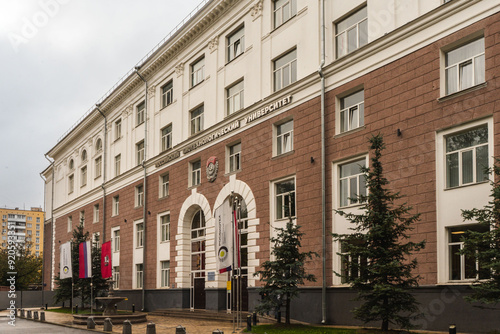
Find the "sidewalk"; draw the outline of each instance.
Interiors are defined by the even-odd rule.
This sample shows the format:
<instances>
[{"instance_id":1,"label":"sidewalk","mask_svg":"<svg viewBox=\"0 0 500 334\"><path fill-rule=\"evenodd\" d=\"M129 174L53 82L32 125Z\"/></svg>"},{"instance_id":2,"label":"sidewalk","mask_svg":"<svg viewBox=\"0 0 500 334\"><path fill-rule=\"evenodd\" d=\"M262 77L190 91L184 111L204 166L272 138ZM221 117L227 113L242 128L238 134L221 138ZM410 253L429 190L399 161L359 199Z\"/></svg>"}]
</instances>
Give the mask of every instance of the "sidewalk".
<instances>
[{"instance_id":1,"label":"sidewalk","mask_svg":"<svg viewBox=\"0 0 500 334\"><path fill-rule=\"evenodd\" d=\"M233 333L233 325L227 322L223 322L177 318L165 316L159 316L147 315L148 322L139 324L132 324L132 334L145 334L147 325L150 321L156 325L156 334L174 334L176 327L180 325L185 328L187 334L212 334L213 331L218 329L226 334ZM45 311L45 319L47 323L82 329L86 329L86 325L73 325L72 322L73 318L71 314L66 314L51 312L49 307L49 311ZM112 333L122 333L123 323L113 323L113 329ZM234 331L234 333L241 333L246 327L246 323L242 323L241 328ZM111 332L103 332L103 325L96 325L96 332L109 333ZM0 311L0 317L8 316L8 311ZM25 310L42 311L38 308L30 308Z\"/></svg>"}]
</instances>

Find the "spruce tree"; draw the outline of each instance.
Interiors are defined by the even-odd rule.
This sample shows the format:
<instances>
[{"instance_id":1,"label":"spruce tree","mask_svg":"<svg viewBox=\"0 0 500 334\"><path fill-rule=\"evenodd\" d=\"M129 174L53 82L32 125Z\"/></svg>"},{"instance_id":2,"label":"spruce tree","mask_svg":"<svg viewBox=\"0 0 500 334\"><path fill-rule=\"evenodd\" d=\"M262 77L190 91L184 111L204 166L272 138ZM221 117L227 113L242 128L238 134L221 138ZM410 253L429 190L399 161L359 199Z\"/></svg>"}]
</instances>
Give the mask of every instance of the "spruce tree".
<instances>
[{"instance_id":1,"label":"spruce tree","mask_svg":"<svg viewBox=\"0 0 500 334\"><path fill-rule=\"evenodd\" d=\"M496 157L495 166L486 170L494 177L490 182L492 187L491 194L491 200L482 209L462 210L462 216L465 221L476 221L480 227L483 227L484 232L474 231L467 231L464 237L464 246L461 253L466 256L475 259L478 265L476 272L478 278L472 287L474 293L466 299L472 302L476 301L489 304L497 304L500 300L500 232L499 228L500 220L500 168L499 164L500 160Z\"/></svg>"},{"instance_id":2,"label":"spruce tree","mask_svg":"<svg viewBox=\"0 0 500 334\"><path fill-rule=\"evenodd\" d=\"M356 300L361 301L361 305L353 310L355 318L359 319L365 322L382 321L381 330L388 331L390 323L403 328L412 328L411 321L418 316L418 304L410 289L417 287L419 276L414 276L413 271L417 266L417 260L409 256L425 247L425 241L417 242L409 241L408 231L412 230L414 225L419 219L419 214L410 214L412 208L405 203L400 205L396 204L402 197L398 192L394 193L388 189L389 181L384 177L381 159L382 151L385 147L381 134L369 138L372 155L370 167L359 167L366 176L367 195L359 195L354 199L362 204L360 214L337 211L339 215L343 216L354 225L352 234L334 234L334 239L340 242L342 249L340 256L350 256L351 262L343 273L336 273L350 283L352 289L357 291L358 295ZM356 276L349 273L357 272Z\"/></svg>"}]
</instances>

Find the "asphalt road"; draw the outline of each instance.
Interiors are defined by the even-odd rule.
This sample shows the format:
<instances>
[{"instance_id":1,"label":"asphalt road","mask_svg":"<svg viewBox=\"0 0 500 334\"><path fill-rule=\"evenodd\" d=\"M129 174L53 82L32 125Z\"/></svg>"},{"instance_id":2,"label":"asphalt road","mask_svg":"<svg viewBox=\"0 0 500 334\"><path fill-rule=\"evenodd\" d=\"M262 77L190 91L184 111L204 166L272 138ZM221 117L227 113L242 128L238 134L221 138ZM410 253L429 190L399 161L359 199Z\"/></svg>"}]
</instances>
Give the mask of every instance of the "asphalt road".
<instances>
[{"instance_id":1,"label":"asphalt road","mask_svg":"<svg viewBox=\"0 0 500 334\"><path fill-rule=\"evenodd\" d=\"M10 319L4 316L0 316L0 334L23 334L27 333L46 334L57 334L61 333L82 334L94 333L96 332L80 329L76 329L67 327L32 321L16 318L15 326L9 325Z\"/></svg>"}]
</instances>

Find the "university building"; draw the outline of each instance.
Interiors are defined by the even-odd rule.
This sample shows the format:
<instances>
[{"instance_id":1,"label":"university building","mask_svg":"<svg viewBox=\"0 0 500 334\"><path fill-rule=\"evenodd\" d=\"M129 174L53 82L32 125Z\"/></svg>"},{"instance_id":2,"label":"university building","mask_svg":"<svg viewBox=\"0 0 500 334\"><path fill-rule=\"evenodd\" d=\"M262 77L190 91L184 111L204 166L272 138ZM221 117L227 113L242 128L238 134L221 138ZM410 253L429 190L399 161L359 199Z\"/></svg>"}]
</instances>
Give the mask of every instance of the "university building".
<instances>
[{"instance_id":1,"label":"university building","mask_svg":"<svg viewBox=\"0 0 500 334\"><path fill-rule=\"evenodd\" d=\"M9 245L9 239L24 246L28 244L29 246L29 251L36 256L43 256L44 230L44 213L41 208L33 207L27 210L16 208L12 209L6 208L0 208L0 216L2 220L1 231L2 241L1 239L0 249L6 249Z\"/></svg>"},{"instance_id":2,"label":"university building","mask_svg":"<svg viewBox=\"0 0 500 334\"><path fill-rule=\"evenodd\" d=\"M315 323L356 324L350 312L355 294L337 274L359 259L338 255L342 250L330 233L350 233L350 224L335 211L359 212L361 206L351 197L367 191L360 166L370 166L369 136L382 133L387 147L383 154L384 169L392 190L400 192L421 218L410 234L413 241L427 240L425 249L416 254L421 287L415 291L425 315L417 324L424 329L446 330L451 322L463 330L497 328L500 322L493 311L476 309L463 300L476 277L474 261L456 253L463 245L460 237L466 229L478 229L474 222L463 222L460 209L480 208L487 203L491 188L482 167L491 165L499 153L500 69L500 2L493 0L418 0L352 0L206 0L100 100L46 154L54 162L44 170L46 200L45 251L52 256L45 262L44 275L48 289L54 289L54 278L59 272L59 246L72 238L72 231L80 222L102 241L112 241L112 262L116 291L144 309L186 308L224 311L231 308L226 274L216 272L214 211L229 197L238 199L244 309L252 310L258 301L259 278L253 275L270 256L271 237L292 217L304 233L303 250L317 252L320 256L305 266L318 280L303 287L300 298L292 304L293 318Z\"/></svg>"}]
</instances>

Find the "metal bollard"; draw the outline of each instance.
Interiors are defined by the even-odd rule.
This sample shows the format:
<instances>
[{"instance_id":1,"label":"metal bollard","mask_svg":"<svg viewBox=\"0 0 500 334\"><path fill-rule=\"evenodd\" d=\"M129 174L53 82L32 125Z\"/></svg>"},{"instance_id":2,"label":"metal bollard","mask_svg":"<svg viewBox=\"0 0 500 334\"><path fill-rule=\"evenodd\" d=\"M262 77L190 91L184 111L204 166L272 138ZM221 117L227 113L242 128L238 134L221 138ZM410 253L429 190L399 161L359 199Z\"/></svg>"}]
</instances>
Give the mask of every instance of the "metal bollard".
<instances>
[{"instance_id":1,"label":"metal bollard","mask_svg":"<svg viewBox=\"0 0 500 334\"><path fill-rule=\"evenodd\" d=\"M180 325L176 327L176 331L175 334L186 334L186 329Z\"/></svg>"},{"instance_id":2,"label":"metal bollard","mask_svg":"<svg viewBox=\"0 0 500 334\"><path fill-rule=\"evenodd\" d=\"M45 322L45 312L40 312L40 320L41 322Z\"/></svg>"},{"instance_id":3,"label":"metal bollard","mask_svg":"<svg viewBox=\"0 0 500 334\"><path fill-rule=\"evenodd\" d=\"M449 334L455 334L457 333L456 326L455 324L451 324L449 327Z\"/></svg>"},{"instance_id":4,"label":"metal bollard","mask_svg":"<svg viewBox=\"0 0 500 334\"><path fill-rule=\"evenodd\" d=\"M33 314L33 319L35 320L39 320L39 318L38 311L34 311Z\"/></svg>"},{"instance_id":5,"label":"metal bollard","mask_svg":"<svg viewBox=\"0 0 500 334\"><path fill-rule=\"evenodd\" d=\"M253 312L252 317L253 326L256 326L257 324L257 313L255 312Z\"/></svg>"},{"instance_id":6,"label":"metal bollard","mask_svg":"<svg viewBox=\"0 0 500 334\"><path fill-rule=\"evenodd\" d=\"M132 304L132 313L135 313L135 304Z\"/></svg>"},{"instance_id":7,"label":"metal bollard","mask_svg":"<svg viewBox=\"0 0 500 334\"><path fill-rule=\"evenodd\" d=\"M94 316L93 318L92 316L87 318L87 329L95 329L96 324L94 320Z\"/></svg>"},{"instance_id":8,"label":"metal bollard","mask_svg":"<svg viewBox=\"0 0 500 334\"><path fill-rule=\"evenodd\" d=\"M251 315L247 315L247 327L246 331L249 332L251 332L252 328L252 317Z\"/></svg>"},{"instance_id":9,"label":"metal bollard","mask_svg":"<svg viewBox=\"0 0 500 334\"><path fill-rule=\"evenodd\" d=\"M122 334L132 334L132 325L130 321L129 320L125 320L123 323L123 327Z\"/></svg>"},{"instance_id":10,"label":"metal bollard","mask_svg":"<svg viewBox=\"0 0 500 334\"><path fill-rule=\"evenodd\" d=\"M104 320L104 324L103 331L112 332L112 328L113 326L110 318L105 318Z\"/></svg>"},{"instance_id":11,"label":"metal bollard","mask_svg":"<svg viewBox=\"0 0 500 334\"><path fill-rule=\"evenodd\" d=\"M78 305L76 305L75 308L75 314L78 314Z\"/></svg>"},{"instance_id":12,"label":"metal bollard","mask_svg":"<svg viewBox=\"0 0 500 334\"><path fill-rule=\"evenodd\" d=\"M154 323L151 322L147 324L146 333L147 334L156 334L156 327Z\"/></svg>"},{"instance_id":13,"label":"metal bollard","mask_svg":"<svg viewBox=\"0 0 500 334\"><path fill-rule=\"evenodd\" d=\"M45 306L45 310L48 310L48 304L46 302Z\"/></svg>"}]
</instances>

